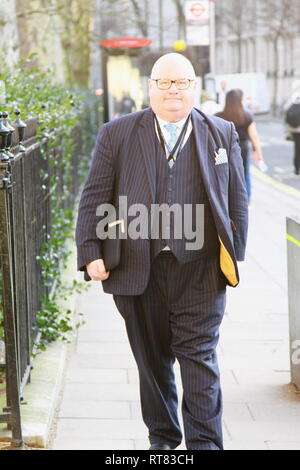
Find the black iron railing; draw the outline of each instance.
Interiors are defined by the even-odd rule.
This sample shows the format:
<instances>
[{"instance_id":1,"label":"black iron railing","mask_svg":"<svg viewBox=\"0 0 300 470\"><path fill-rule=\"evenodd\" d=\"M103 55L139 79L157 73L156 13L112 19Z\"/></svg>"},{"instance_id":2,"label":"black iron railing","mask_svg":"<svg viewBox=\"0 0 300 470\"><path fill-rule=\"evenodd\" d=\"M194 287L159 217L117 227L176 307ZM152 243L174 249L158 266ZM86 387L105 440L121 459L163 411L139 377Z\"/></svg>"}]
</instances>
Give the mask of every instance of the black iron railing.
<instances>
[{"instance_id":1,"label":"black iron railing","mask_svg":"<svg viewBox=\"0 0 300 470\"><path fill-rule=\"evenodd\" d=\"M51 175L56 172L58 183L57 191L63 191L62 180L63 182L63 165L59 165L62 155L59 139L56 146L47 152L47 136L41 140L36 137L37 119L27 120L26 137L23 143L24 123L20 120L14 123L15 132L10 131L3 113L0 117L0 281L2 285L0 291L0 307L4 332L5 356L5 369L7 405L0 416L0 422L7 422L12 432L12 445L19 447L23 445L20 413L20 404L24 387L29 380L32 366L32 349L38 334L35 320L36 314L41 308L42 297L50 295L51 285L43 285L40 265L38 259L42 246L51 235L51 198L47 197ZM74 134L74 149L71 161L74 176L69 180L68 197L63 202L65 208L72 208L80 185L78 168L83 162L79 160L82 135L77 130ZM58 164L54 166L50 164L50 158L55 158ZM41 158L41 148L45 150Z\"/></svg>"}]
</instances>

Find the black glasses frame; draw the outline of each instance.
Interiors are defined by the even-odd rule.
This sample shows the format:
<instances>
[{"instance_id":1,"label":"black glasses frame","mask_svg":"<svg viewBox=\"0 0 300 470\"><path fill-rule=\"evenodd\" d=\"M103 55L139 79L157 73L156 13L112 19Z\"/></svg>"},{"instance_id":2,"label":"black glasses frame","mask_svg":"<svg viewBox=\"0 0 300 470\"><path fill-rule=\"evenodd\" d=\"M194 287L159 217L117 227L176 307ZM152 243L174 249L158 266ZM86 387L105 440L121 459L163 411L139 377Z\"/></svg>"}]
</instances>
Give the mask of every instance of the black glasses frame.
<instances>
[{"instance_id":1,"label":"black glasses frame","mask_svg":"<svg viewBox=\"0 0 300 470\"><path fill-rule=\"evenodd\" d=\"M189 82L187 87L183 88L178 88L178 87L176 83L182 80L184 79L170 80L168 79L151 79L151 80L155 81L158 88L158 89L162 90L166 90L170 89L173 83L175 83L176 88L180 90L184 90L189 88L191 83L195 81L196 80L189 79L185 79L183 80L187 80ZM158 86L158 82L161 80L165 80L170 82L170 86L167 88L161 88Z\"/></svg>"}]
</instances>

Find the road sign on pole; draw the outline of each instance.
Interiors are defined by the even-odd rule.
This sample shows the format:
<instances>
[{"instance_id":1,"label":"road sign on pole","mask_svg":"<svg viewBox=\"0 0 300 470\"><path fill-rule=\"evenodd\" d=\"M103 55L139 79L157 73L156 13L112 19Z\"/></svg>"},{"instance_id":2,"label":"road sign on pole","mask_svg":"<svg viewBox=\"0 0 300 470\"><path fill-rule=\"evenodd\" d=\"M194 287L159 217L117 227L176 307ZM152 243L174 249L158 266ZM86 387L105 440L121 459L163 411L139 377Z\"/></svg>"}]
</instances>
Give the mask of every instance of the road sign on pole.
<instances>
[{"instance_id":1,"label":"road sign on pole","mask_svg":"<svg viewBox=\"0 0 300 470\"><path fill-rule=\"evenodd\" d=\"M209 19L209 1L207 0L203 0L193 1L187 0L185 3L185 12L186 22L189 23L208 23Z\"/></svg>"},{"instance_id":2,"label":"road sign on pole","mask_svg":"<svg viewBox=\"0 0 300 470\"><path fill-rule=\"evenodd\" d=\"M210 0L209 5L209 34L210 56L210 72L215 74L216 72L216 50L215 29L215 2Z\"/></svg>"},{"instance_id":3,"label":"road sign on pole","mask_svg":"<svg viewBox=\"0 0 300 470\"><path fill-rule=\"evenodd\" d=\"M190 46L208 46L210 37L209 36L209 28L208 24L187 24L186 29L187 44Z\"/></svg>"}]
</instances>

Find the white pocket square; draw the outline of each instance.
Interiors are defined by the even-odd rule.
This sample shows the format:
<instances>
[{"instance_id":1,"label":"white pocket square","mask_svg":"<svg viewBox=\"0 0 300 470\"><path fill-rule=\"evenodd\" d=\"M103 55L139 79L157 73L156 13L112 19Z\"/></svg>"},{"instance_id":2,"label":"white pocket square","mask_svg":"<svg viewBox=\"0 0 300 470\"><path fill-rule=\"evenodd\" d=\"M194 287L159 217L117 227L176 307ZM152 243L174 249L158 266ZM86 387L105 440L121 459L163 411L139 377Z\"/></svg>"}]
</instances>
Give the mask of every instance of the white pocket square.
<instances>
[{"instance_id":1,"label":"white pocket square","mask_svg":"<svg viewBox=\"0 0 300 470\"><path fill-rule=\"evenodd\" d=\"M215 152L215 164L217 165L225 163L229 162L228 161L227 152L225 148L221 148L217 151L219 152Z\"/></svg>"}]
</instances>

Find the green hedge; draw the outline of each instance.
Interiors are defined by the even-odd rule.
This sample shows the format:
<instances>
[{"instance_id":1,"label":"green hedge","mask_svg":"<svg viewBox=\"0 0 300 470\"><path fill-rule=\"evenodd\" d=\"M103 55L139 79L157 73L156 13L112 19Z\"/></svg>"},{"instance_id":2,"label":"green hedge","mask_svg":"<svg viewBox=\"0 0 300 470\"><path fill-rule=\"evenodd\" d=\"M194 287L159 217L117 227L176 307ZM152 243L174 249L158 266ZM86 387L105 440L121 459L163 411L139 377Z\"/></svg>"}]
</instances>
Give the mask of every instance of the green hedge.
<instances>
[{"instance_id":1,"label":"green hedge","mask_svg":"<svg viewBox=\"0 0 300 470\"><path fill-rule=\"evenodd\" d=\"M56 147L58 142L63 152L62 163L63 167L64 189L63 193L54 190L57 184L54 176L50 182L49 196L51 200L51 236L47 243L43 245L42 250L38 258L42 269L43 285L50 286L56 281L55 293L50 298L42 298L42 309L38 312L36 328L42 333L42 339L38 345L39 349L44 349L49 342L59 339L67 340L71 325L70 311L60 312L56 299L67 297L71 293L82 291L86 287L82 284L73 279L69 285L63 285L60 281L60 271L66 264L69 254L66 248L66 241L74 238L74 212L71 207L65 208L64 202L69 196L69 188L72 181L72 169L71 160L74 149L74 127L79 124L81 131L80 165L79 169L81 180L84 180L98 128L101 114L101 101L86 90L71 89L61 84L55 83L53 75L50 71L43 71L30 66L34 56L30 56L27 60L18 63L13 69L9 69L1 58L0 80L4 82L6 94L6 104L0 103L0 110L5 109L9 114L11 119L14 119L13 110L17 107L21 112L21 118L25 120L31 117L38 117L37 135L42 138L45 132L50 135L47 145L47 149L42 148L41 157L46 158L44 152ZM1 325L1 286L0 288L0 339L4 337ZM56 162L50 159L50 165ZM58 266L58 259L62 262Z\"/></svg>"}]
</instances>

